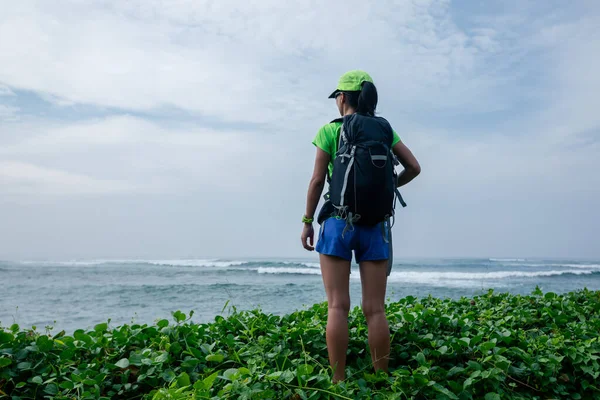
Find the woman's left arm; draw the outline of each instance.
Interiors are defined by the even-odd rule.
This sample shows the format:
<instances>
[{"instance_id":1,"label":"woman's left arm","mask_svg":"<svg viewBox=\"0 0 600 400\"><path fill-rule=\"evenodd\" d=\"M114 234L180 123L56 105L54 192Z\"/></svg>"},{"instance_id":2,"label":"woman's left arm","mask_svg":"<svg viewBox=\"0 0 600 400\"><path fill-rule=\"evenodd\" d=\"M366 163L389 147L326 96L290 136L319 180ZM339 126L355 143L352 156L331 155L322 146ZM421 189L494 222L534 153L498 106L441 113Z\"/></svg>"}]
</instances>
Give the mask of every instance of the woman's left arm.
<instances>
[{"instance_id":1,"label":"woman's left arm","mask_svg":"<svg viewBox=\"0 0 600 400\"><path fill-rule=\"evenodd\" d=\"M394 154L397 156L404 169L398 176L396 184L397 188L403 186L410 182L421 173L421 167L419 163L413 154L410 150L402 141L399 141L394 145L393 150Z\"/></svg>"}]
</instances>

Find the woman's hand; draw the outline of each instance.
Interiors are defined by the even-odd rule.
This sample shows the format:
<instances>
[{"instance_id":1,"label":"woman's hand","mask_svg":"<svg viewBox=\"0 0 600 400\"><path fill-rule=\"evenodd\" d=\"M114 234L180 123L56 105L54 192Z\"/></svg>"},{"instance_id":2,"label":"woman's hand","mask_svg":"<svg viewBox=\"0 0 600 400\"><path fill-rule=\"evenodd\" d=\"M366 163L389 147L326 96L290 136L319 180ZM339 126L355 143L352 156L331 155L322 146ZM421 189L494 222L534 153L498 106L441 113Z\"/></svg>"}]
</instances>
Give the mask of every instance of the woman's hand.
<instances>
[{"instance_id":1,"label":"woman's hand","mask_svg":"<svg viewBox=\"0 0 600 400\"><path fill-rule=\"evenodd\" d=\"M302 244L305 249L309 251L313 251L314 249L314 232L313 225L311 224L305 223L303 229L301 237Z\"/></svg>"}]
</instances>

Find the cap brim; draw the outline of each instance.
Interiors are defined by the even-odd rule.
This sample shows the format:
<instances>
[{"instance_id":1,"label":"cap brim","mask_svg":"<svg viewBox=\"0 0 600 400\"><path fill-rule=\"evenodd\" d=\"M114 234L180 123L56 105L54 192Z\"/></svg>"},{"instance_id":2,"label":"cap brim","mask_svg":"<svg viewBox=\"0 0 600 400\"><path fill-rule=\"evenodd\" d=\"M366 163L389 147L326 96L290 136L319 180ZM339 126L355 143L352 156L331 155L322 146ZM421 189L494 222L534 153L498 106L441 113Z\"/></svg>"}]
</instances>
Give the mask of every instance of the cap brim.
<instances>
[{"instance_id":1,"label":"cap brim","mask_svg":"<svg viewBox=\"0 0 600 400\"><path fill-rule=\"evenodd\" d=\"M335 98L337 94L337 93L341 92L337 89L335 90L334 90L328 98Z\"/></svg>"}]
</instances>

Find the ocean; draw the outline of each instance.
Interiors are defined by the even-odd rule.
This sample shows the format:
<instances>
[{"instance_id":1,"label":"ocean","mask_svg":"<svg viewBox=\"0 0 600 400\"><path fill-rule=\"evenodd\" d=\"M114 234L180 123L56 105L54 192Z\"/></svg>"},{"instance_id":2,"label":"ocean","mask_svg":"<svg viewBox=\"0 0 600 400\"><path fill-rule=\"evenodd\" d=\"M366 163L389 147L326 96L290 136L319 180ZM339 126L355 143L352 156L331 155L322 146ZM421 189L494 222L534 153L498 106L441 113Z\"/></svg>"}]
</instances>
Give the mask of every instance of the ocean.
<instances>
[{"instance_id":1,"label":"ocean","mask_svg":"<svg viewBox=\"0 0 600 400\"><path fill-rule=\"evenodd\" d=\"M90 329L95 325L109 320L112 327L127 323L150 323L163 318L171 319L171 312L179 310L186 313L194 311L192 320L196 322L209 322L219 315L227 315L234 307L238 310L260 308L263 312L281 315L326 300L317 259L238 259L183 260L101 260L0 262L0 325L6 327L16 323L23 327L37 326L38 331L53 325L53 333L65 329L69 334L78 329ZM418 297L428 296L457 298L485 293L491 288L498 292L529 294L538 286L544 291L560 293L585 288L600 291L600 261L501 259L480 259L396 260L388 282L387 299L391 301L410 295ZM351 276L351 307L360 305L361 290L358 267L353 264Z\"/></svg>"}]
</instances>

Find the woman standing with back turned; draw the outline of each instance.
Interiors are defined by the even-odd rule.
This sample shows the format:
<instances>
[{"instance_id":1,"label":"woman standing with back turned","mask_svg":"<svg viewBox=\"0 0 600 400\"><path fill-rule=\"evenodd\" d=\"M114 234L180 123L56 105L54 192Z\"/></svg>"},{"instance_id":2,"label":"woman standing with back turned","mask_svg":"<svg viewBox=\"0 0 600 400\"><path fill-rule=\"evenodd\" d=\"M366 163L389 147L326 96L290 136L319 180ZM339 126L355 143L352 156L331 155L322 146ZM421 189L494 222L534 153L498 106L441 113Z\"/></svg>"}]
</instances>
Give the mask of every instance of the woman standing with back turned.
<instances>
[{"instance_id":1,"label":"woman standing with back turned","mask_svg":"<svg viewBox=\"0 0 600 400\"><path fill-rule=\"evenodd\" d=\"M362 307L368 326L368 339L371 357L375 370L388 371L390 347L390 334L384 307L387 280L392 262L390 223L388 219L375 225L364 225L352 218L352 212L349 219L337 210L328 200L319 213L320 232L316 250L320 255L320 266L328 303L328 314L326 336L330 364L334 371L334 382L345 379L346 354L348 343L348 326L347 319L350 307L349 284L352 250L359 266L362 286ZM340 141L340 134L344 118L351 118L356 114L378 120L375 114L378 98L376 88L371 77L365 71L355 70L346 73L340 78L337 88L329 97L335 99L341 118L324 125L318 132L313 142L317 149L313 173L308 190L306 212L302 219L304 226L301 238L303 247L310 251L315 250L313 223L315 212L326 181L332 177L334 164ZM401 141L396 132L387 125L393 136L391 143L394 154L405 168L397 176L395 186L400 187L414 179L420 172L420 165L411 152Z\"/></svg>"}]
</instances>

